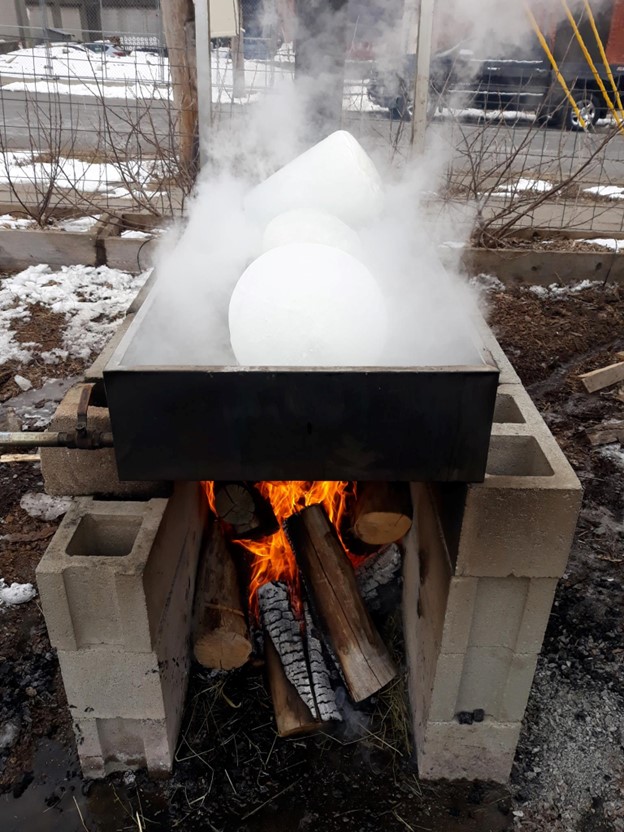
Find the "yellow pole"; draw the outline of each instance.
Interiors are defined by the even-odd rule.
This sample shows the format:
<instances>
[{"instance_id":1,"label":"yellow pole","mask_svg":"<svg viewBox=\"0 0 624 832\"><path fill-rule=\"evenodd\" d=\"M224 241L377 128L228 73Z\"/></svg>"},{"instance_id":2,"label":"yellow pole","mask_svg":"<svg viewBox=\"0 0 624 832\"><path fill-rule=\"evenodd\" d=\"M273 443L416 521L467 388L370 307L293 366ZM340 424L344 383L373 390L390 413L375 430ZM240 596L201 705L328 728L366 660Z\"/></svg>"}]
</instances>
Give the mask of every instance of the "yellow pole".
<instances>
[{"instance_id":1,"label":"yellow pole","mask_svg":"<svg viewBox=\"0 0 624 832\"><path fill-rule=\"evenodd\" d=\"M613 76L606 54L604 47L597 28L592 10L588 0L584 0L585 8L587 12L589 21L608 77L615 95L617 106L621 114L623 107L618 88Z\"/></svg>"},{"instance_id":2,"label":"yellow pole","mask_svg":"<svg viewBox=\"0 0 624 832\"><path fill-rule=\"evenodd\" d=\"M561 0L563 8L588 65L609 109L613 115L618 128L622 129L622 123L607 92L604 84L597 70L589 52L584 42L575 19L572 14L568 5L567 0Z\"/></svg>"},{"instance_id":3,"label":"yellow pole","mask_svg":"<svg viewBox=\"0 0 624 832\"><path fill-rule=\"evenodd\" d=\"M582 129L586 129L586 124L574 99L560 71L556 61L540 29L536 19L526 0L524 1L525 10L542 48L549 60L558 81L563 90L565 95L577 118Z\"/></svg>"}]
</instances>

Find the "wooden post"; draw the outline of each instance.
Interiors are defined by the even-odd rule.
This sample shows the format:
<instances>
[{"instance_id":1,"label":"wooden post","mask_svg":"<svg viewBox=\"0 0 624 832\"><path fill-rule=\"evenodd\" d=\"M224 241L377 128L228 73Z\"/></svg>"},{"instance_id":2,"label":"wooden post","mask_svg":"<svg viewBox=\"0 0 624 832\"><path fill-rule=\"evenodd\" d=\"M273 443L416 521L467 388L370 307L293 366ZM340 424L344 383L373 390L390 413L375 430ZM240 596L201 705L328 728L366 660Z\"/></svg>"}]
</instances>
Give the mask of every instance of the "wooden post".
<instances>
[{"instance_id":1,"label":"wooden post","mask_svg":"<svg viewBox=\"0 0 624 832\"><path fill-rule=\"evenodd\" d=\"M161 0L161 16L164 35L168 51L174 106L177 115L176 128L177 147L181 167L187 177L194 180L197 170L198 161L197 146L198 124L197 89L197 75L195 61L194 38L194 25L195 17L193 0Z\"/></svg>"},{"instance_id":2,"label":"wooden post","mask_svg":"<svg viewBox=\"0 0 624 832\"><path fill-rule=\"evenodd\" d=\"M372 621L359 593L354 571L342 546L321 505L313 505L288 518L284 526L312 602L312 610L340 665L350 695L355 702L362 701L380 690L396 676L396 669L388 652Z\"/></svg>"}]
</instances>

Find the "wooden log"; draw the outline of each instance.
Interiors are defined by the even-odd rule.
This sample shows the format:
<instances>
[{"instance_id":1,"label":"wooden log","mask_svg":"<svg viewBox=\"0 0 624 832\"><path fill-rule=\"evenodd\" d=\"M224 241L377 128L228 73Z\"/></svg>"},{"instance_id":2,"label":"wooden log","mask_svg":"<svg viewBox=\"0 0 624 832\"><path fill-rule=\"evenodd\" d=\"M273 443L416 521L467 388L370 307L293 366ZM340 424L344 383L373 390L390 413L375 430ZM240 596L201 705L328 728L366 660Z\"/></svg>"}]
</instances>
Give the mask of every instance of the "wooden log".
<instances>
[{"instance_id":1,"label":"wooden log","mask_svg":"<svg viewBox=\"0 0 624 832\"><path fill-rule=\"evenodd\" d=\"M364 482L357 485L357 498L355 503L353 528L356 535L366 543L377 545L390 544L402 538L410 529L412 522L412 507L408 483L390 482Z\"/></svg>"},{"instance_id":2,"label":"wooden log","mask_svg":"<svg viewBox=\"0 0 624 832\"><path fill-rule=\"evenodd\" d=\"M296 689L287 678L281 661L277 651L269 635L265 633L265 649L266 671L273 704L278 734L282 737L287 737L310 733L320 727L322 723L314 718L310 710L300 697Z\"/></svg>"},{"instance_id":3,"label":"wooden log","mask_svg":"<svg viewBox=\"0 0 624 832\"><path fill-rule=\"evenodd\" d=\"M339 664L351 698L356 702L366 699L381 689L395 677L397 672L388 651L374 626L358 590L354 571L342 546L321 505L313 505L286 519L284 526L308 591L313 614L328 641Z\"/></svg>"},{"instance_id":4,"label":"wooden log","mask_svg":"<svg viewBox=\"0 0 624 832\"><path fill-rule=\"evenodd\" d=\"M219 527L215 524L202 553L194 611L193 642L194 654L198 662L208 668L229 670L243 666L250 657L252 650L246 619L241 602L237 572L232 558Z\"/></svg>"},{"instance_id":5,"label":"wooden log","mask_svg":"<svg viewBox=\"0 0 624 832\"><path fill-rule=\"evenodd\" d=\"M217 516L230 526L234 537L239 538L265 536L275 533L280 528L269 504L253 486L243 482L220 482L215 484L214 499Z\"/></svg>"},{"instance_id":6,"label":"wooden log","mask_svg":"<svg viewBox=\"0 0 624 832\"><path fill-rule=\"evenodd\" d=\"M264 631L268 634L279 656L287 678L294 687L315 720L320 721L340 720L341 716L337 706L326 663L323 654L322 645L307 609L307 604L303 601L304 613L304 620L297 619L292 609L287 586L281 582L271 582L261 586L258 591L258 602Z\"/></svg>"},{"instance_id":7,"label":"wooden log","mask_svg":"<svg viewBox=\"0 0 624 832\"><path fill-rule=\"evenodd\" d=\"M398 544L391 544L363 561L355 570L356 579L362 599L370 612L390 611L400 602L401 592L401 582L402 554Z\"/></svg>"},{"instance_id":8,"label":"wooden log","mask_svg":"<svg viewBox=\"0 0 624 832\"><path fill-rule=\"evenodd\" d=\"M592 446L597 446L615 442L624 442L624 420L619 420L608 423L604 423L596 428L587 430L586 433Z\"/></svg>"},{"instance_id":9,"label":"wooden log","mask_svg":"<svg viewBox=\"0 0 624 832\"><path fill-rule=\"evenodd\" d=\"M595 392L620 382L624 381L624 361L622 361L578 376L588 392Z\"/></svg>"}]
</instances>

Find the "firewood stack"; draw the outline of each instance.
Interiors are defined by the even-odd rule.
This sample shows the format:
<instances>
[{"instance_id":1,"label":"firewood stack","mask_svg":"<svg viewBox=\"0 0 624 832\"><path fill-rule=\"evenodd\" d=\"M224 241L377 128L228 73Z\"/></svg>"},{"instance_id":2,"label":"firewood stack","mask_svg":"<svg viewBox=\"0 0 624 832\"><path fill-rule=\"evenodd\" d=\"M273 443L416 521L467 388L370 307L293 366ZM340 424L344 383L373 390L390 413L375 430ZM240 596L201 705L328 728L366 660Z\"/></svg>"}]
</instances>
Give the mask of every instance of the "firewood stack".
<instances>
[{"instance_id":1,"label":"firewood stack","mask_svg":"<svg viewBox=\"0 0 624 832\"><path fill-rule=\"evenodd\" d=\"M360 558L350 557L323 504L312 504L280 520L301 577L298 590L281 579L262 583L257 590L253 616L241 593L242 582L227 540L238 541L244 548L244 541L274 534L279 525L264 498L248 483L206 484L210 504L218 518L207 536L195 600L194 625L194 651L196 659L206 667L228 670L243 666L253 654L250 627L262 628L265 668L273 702L278 733L284 737L307 733L342 718L336 698L337 689L342 687L356 704L376 694L396 676L397 670L371 616L397 607L400 589L401 551L398 541L411 527L412 510L408 486L403 483L358 483L350 515L349 536L354 535L375 553Z\"/></svg>"}]
</instances>

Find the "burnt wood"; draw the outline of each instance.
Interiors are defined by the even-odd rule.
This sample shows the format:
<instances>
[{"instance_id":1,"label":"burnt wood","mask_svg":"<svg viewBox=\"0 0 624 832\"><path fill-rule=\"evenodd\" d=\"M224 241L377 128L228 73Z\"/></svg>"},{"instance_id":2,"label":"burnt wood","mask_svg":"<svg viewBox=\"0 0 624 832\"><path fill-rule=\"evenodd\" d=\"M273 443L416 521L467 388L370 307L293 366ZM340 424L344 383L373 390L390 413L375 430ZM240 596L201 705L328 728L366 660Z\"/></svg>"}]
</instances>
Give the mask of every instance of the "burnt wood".
<instances>
[{"instance_id":1,"label":"burnt wood","mask_svg":"<svg viewBox=\"0 0 624 832\"><path fill-rule=\"evenodd\" d=\"M269 636L265 632L265 648L266 672L272 699L278 735L282 737L286 737L309 733L316 730L322 726L322 722L314 718L310 710L286 676L283 666L277 651Z\"/></svg>"},{"instance_id":2,"label":"burnt wood","mask_svg":"<svg viewBox=\"0 0 624 832\"><path fill-rule=\"evenodd\" d=\"M311 600L311 609L338 662L350 696L356 702L366 699L381 689L396 676L396 668L360 596L354 571L322 505L313 505L288 518L284 526Z\"/></svg>"}]
</instances>

